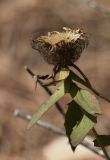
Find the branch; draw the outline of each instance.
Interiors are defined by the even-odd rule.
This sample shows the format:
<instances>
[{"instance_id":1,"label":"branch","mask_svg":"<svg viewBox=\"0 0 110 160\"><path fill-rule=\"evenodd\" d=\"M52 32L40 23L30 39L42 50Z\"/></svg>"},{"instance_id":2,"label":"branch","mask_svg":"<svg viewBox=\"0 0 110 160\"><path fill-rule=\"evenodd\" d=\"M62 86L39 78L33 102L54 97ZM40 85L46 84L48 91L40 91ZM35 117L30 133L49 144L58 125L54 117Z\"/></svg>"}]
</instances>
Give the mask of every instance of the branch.
<instances>
[{"instance_id":1,"label":"branch","mask_svg":"<svg viewBox=\"0 0 110 160\"><path fill-rule=\"evenodd\" d=\"M38 120L40 121L36 122L36 124L42 127L47 129L52 132L62 136L66 136L65 132L61 129L57 127L52 124L42 120ZM105 158L105 157L102 151L94 147L92 143L90 142L89 138L85 138L83 141L82 143L81 141L81 145L90 150L96 154L104 158ZM15 110L14 112L14 116L19 117L17 118L21 118L25 120L30 121L32 117L30 115L26 115L18 110Z\"/></svg>"},{"instance_id":2,"label":"branch","mask_svg":"<svg viewBox=\"0 0 110 160\"><path fill-rule=\"evenodd\" d=\"M36 122L36 124L44 128L48 129L48 130L53 132L57 134L65 136L65 132L61 129L57 127L52 124L42 120L40 120ZM32 119L31 115L26 115L18 110L15 110L14 112L14 116L19 117L17 118L22 118L22 119L30 121Z\"/></svg>"},{"instance_id":3,"label":"branch","mask_svg":"<svg viewBox=\"0 0 110 160\"><path fill-rule=\"evenodd\" d=\"M72 65L80 74L84 79L87 84L91 87L91 83L90 82L86 76L81 70L78 66L73 63Z\"/></svg>"},{"instance_id":4,"label":"branch","mask_svg":"<svg viewBox=\"0 0 110 160\"><path fill-rule=\"evenodd\" d=\"M81 80L83 80L84 82L87 82L85 84L83 83L83 85L85 85L88 88L93 92L99 97L110 103L110 99L105 97L105 96L98 92L92 85L87 77L82 71L79 67L74 64L73 64L73 66L80 74L84 78L84 80L82 79ZM84 80L85 80L85 81Z\"/></svg>"},{"instance_id":5,"label":"branch","mask_svg":"<svg viewBox=\"0 0 110 160\"><path fill-rule=\"evenodd\" d=\"M81 143L81 145L82 145L96 154L104 158L105 158L105 156L102 151L102 150L99 149L94 147L93 143L91 141L87 136Z\"/></svg>"}]
</instances>

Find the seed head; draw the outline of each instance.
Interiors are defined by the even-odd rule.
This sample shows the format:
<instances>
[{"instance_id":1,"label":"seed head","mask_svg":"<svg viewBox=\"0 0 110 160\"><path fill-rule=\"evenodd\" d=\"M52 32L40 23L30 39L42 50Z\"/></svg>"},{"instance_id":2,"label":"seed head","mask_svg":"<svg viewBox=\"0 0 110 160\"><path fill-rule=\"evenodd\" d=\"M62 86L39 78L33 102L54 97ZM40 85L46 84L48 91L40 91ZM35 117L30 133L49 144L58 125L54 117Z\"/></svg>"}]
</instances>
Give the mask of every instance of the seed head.
<instances>
[{"instance_id":1,"label":"seed head","mask_svg":"<svg viewBox=\"0 0 110 160\"><path fill-rule=\"evenodd\" d=\"M78 60L82 52L88 45L88 38L87 34L86 34L80 29L72 29L64 27L62 32L52 31L54 32L48 32L47 35L38 37L38 38L33 40L32 43L32 47L40 52L40 53L49 64L54 64L52 65L57 66L61 68L65 67L70 66L76 61Z\"/></svg>"}]
</instances>

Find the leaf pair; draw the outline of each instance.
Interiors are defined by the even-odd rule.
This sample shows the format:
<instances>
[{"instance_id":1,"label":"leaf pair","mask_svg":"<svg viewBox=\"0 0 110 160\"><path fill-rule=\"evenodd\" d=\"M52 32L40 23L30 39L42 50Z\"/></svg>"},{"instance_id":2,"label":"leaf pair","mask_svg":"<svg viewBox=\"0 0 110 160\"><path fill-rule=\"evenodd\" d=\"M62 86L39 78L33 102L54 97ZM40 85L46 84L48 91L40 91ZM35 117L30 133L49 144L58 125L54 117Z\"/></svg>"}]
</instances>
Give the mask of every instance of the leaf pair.
<instances>
[{"instance_id":1,"label":"leaf pair","mask_svg":"<svg viewBox=\"0 0 110 160\"><path fill-rule=\"evenodd\" d=\"M76 149L74 148L85 138L88 133L94 126L96 122L96 115L101 113L98 102L97 101L95 97L87 91L83 89L80 89L77 85L73 83L71 86L70 93L73 99L72 102L68 104L68 108L65 119L65 127L67 135L69 139L69 141L72 147L72 149Z\"/></svg>"},{"instance_id":2,"label":"leaf pair","mask_svg":"<svg viewBox=\"0 0 110 160\"><path fill-rule=\"evenodd\" d=\"M100 109L99 104L95 96L86 90L84 89L79 88L76 84L73 83L70 90L70 93L75 102L84 110L88 113L95 116L97 114L101 114L101 110Z\"/></svg>"}]
</instances>

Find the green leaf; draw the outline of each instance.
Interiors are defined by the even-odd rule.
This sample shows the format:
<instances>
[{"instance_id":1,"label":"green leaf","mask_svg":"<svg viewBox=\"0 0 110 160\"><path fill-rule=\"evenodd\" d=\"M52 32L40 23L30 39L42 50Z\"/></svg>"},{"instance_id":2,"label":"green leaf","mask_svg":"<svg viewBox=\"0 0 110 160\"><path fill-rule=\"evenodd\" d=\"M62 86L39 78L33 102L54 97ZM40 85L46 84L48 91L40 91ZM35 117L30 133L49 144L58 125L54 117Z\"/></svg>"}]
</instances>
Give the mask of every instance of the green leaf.
<instances>
[{"instance_id":1,"label":"green leaf","mask_svg":"<svg viewBox=\"0 0 110 160\"><path fill-rule=\"evenodd\" d=\"M55 80L60 81L65 79L69 76L70 72L67 68L62 68L58 74L58 77L55 78Z\"/></svg>"},{"instance_id":2,"label":"green leaf","mask_svg":"<svg viewBox=\"0 0 110 160\"><path fill-rule=\"evenodd\" d=\"M60 71L59 76L60 81L61 80L66 79L69 75L70 71L68 69L64 68Z\"/></svg>"},{"instance_id":3,"label":"green leaf","mask_svg":"<svg viewBox=\"0 0 110 160\"><path fill-rule=\"evenodd\" d=\"M81 119L83 115L81 110L78 104L73 101L72 102L68 104L68 109L65 116L65 121L64 125L66 130L66 135L68 136L69 142L73 151L74 151L76 147L73 147L72 143L71 142L70 136L73 128Z\"/></svg>"},{"instance_id":4,"label":"green leaf","mask_svg":"<svg viewBox=\"0 0 110 160\"><path fill-rule=\"evenodd\" d=\"M71 92L70 90L71 95L76 103L80 105L80 107L81 107L87 112L92 115L99 114L101 114L101 109L100 109L98 101L95 96L88 91L84 89L81 89L75 85L74 84L71 88Z\"/></svg>"},{"instance_id":5,"label":"green leaf","mask_svg":"<svg viewBox=\"0 0 110 160\"><path fill-rule=\"evenodd\" d=\"M80 121L83 115L81 110L79 106L76 102L72 101L72 102L68 104L68 109L65 116L65 121L64 126L65 124L66 133L69 137L72 131L72 129L77 123L78 122Z\"/></svg>"},{"instance_id":6,"label":"green leaf","mask_svg":"<svg viewBox=\"0 0 110 160\"><path fill-rule=\"evenodd\" d=\"M64 81L61 85L55 92L51 97L50 95L50 98L40 106L39 110L33 115L32 119L29 124L28 127L28 129L32 127L44 114L44 113L48 111L50 107L56 103L62 96L64 96L67 91L69 86L66 85L68 84L67 81Z\"/></svg>"},{"instance_id":7,"label":"green leaf","mask_svg":"<svg viewBox=\"0 0 110 160\"><path fill-rule=\"evenodd\" d=\"M76 102L72 101L69 105L66 115L65 120L65 125L66 133L69 139L69 141L73 150L74 150L77 145L84 139L90 130L94 127L95 123L93 119L92 120L91 116L87 115L82 112L80 107Z\"/></svg>"},{"instance_id":8,"label":"green leaf","mask_svg":"<svg viewBox=\"0 0 110 160\"><path fill-rule=\"evenodd\" d=\"M76 124L73 128L70 138L71 138L71 142L73 146L75 146L79 144L86 136L93 127L94 127L95 123L94 121L90 119L87 115L84 114L83 117L80 122Z\"/></svg>"},{"instance_id":9,"label":"green leaf","mask_svg":"<svg viewBox=\"0 0 110 160\"><path fill-rule=\"evenodd\" d=\"M100 142L103 146L107 146L110 145L110 135L98 135L98 140L99 138ZM97 147L101 147L100 146L97 141L97 139L96 139L93 141L95 146Z\"/></svg>"}]
</instances>

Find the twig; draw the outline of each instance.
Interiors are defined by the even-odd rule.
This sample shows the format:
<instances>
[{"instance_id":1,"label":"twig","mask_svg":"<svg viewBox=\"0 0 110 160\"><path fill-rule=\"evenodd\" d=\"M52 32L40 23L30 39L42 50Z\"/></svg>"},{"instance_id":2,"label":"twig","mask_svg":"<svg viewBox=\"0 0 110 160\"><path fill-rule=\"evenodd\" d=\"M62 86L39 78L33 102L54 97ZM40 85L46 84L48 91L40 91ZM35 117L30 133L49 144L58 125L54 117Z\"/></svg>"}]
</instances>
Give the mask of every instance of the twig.
<instances>
[{"instance_id":1,"label":"twig","mask_svg":"<svg viewBox=\"0 0 110 160\"><path fill-rule=\"evenodd\" d=\"M81 144L96 154L104 158L105 158L105 154L104 156L103 151L97 148L95 148L91 141L87 136L81 143Z\"/></svg>"},{"instance_id":2,"label":"twig","mask_svg":"<svg viewBox=\"0 0 110 160\"><path fill-rule=\"evenodd\" d=\"M40 126L49 130L50 131L59 135L66 136L65 132L61 129L55 126L54 125L42 120L40 120L37 122L35 123ZM90 138L85 138L81 144L82 145L96 154L104 158L105 158L105 157L101 150L98 149L93 146L89 139ZM22 118L22 119L30 121L32 117L30 115L26 115L18 110L15 110L14 112L14 116L19 117L17 118Z\"/></svg>"},{"instance_id":3,"label":"twig","mask_svg":"<svg viewBox=\"0 0 110 160\"><path fill-rule=\"evenodd\" d=\"M34 80L38 79L37 80L37 81L49 95L53 95L52 94L51 90L46 86L44 85L43 84L41 80L36 78L37 77L32 71L29 67L25 66L26 71L31 75ZM65 114L62 108L59 104L60 103L56 103L56 107L57 109L63 117L64 119L65 115Z\"/></svg>"},{"instance_id":4,"label":"twig","mask_svg":"<svg viewBox=\"0 0 110 160\"><path fill-rule=\"evenodd\" d=\"M98 96L106 101L110 103L110 99L107 98L100 93L92 87L90 89Z\"/></svg>"},{"instance_id":5,"label":"twig","mask_svg":"<svg viewBox=\"0 0 110 160\"><path fill-rule=\"evenodd\" d=\"M36 124L44 128L48 129L48 130L53 132L57 134L65 136L65 132L61 129L57 127L52 124L42 120L40 120L36 122ZM26 115L18 110L15 110L14 112L14 116L21 118L25 120L31 121L30 120L32 119L31 115Z\"/></svg>"},{"instance_id":6,"label":"twig","mask_svg":"<svg viewBox=\"0 0 110 160\"><path fill-rule=\"evenodd\" d=\"M77 65L73 64L72 65L82 76L88 85L91 86L91 84L87 77L86 76Z\"/></svg>"},{"instance_id":7,"label":"twig","mask_svg":"<svg viewBox=\"0 0 110 160\"><path fill-rule=\"evenodd\" d=\"M109 98L107 98L97 91L96 89L95 90L91 83L90 83L89 79L87 77L81 70L79 67L74 64L73 67L83 76L84 80L83 79L81 79L84 82L83 85L84 85L92 91L99 97L110 103L110 99ZM84 81L85 80L85 81ZM86 83L85 83L86 82Z\"/></svg>"}]
</instances>

